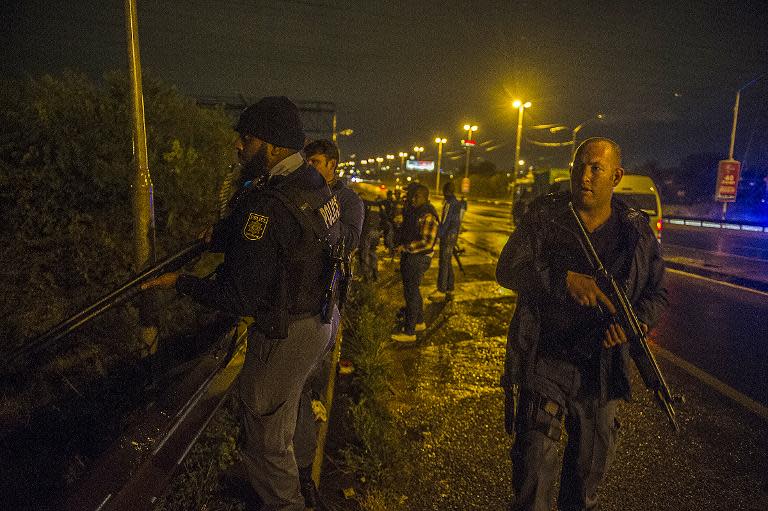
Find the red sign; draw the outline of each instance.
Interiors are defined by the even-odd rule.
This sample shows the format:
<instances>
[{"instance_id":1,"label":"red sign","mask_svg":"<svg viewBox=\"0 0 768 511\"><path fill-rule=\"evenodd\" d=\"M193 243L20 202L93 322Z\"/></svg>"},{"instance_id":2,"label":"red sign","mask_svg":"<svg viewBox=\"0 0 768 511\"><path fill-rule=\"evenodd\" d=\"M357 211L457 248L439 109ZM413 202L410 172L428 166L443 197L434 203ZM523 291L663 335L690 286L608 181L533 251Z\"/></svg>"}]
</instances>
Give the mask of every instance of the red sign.
<instances>
[{"instance_id":1,"label":"red sign","mask_svg":"<svg viewBox=\"0 0 768 511\"><path fill-rule=\"evenodd\" d=\"M463 178L462 177L461 186L461 194L465 194L469 193L470 189L470 179L467 177Z\"/></svg>"},{"instance_id":2,"label":"red sign","mask_svg":"<svg viewBox=\"0 0 768 511\"><path fill-rule=\"evenodd\" d=\"M472 140L466 140L462 139L461 142L462 146L467 147L473 147L476 145L476 141Z\"/></svg>"},{"instance_id":3,"label":"red sign","mask_svg":"<svg viewBox=\"0 0 768 511\"><path fill-rule=\"evenodd\" d=\"M736 202L737 188L739 179L740 169L740 162L735 160L720 160L718 167L715 200L721 202Z\"/></svg>"}]
</instances>

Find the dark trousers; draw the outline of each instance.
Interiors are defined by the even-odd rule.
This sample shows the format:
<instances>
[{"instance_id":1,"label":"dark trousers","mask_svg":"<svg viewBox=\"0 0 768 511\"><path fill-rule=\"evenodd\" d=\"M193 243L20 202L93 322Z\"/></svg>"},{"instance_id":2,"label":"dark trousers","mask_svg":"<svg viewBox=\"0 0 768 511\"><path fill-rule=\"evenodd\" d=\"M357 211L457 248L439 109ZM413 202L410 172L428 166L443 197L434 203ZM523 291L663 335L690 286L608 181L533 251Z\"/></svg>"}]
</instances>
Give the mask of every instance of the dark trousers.
<instances>
[{"instance_id":1,"label":"dark trousers","mask_svg":"<svg viewBox=\"0 0 768 511\"><path fill-rule=\"evenodd\" d=\"M361 238L358 253L361 275L364 280L378 280L378 264L376 251L381 233L378 231L371 231L363 234Z\"/></svg>"},{"instance_id":2,"label":"dark trousers","mask_svg":"<svg viewBox=\"0 0 768 511\"><path fill-rule=\"evenodd\" d=\"M437 282L437 289L441 292L452 292L454 289L454 273L452 265L452 260L453 252L458 236L458 232L450 232L441 237L439 245L439 264Z\"/></svg>"},{"instance_id":3,"label":"dark trousers","mask_svg":"<svg viewBox=\"0 0 768 511\"><path fill-rule=\"evenodd\" d=\"M423 307L423 299L419 287L425 273L429 267L431 262L431 254L411 254L404 251L401 256L400 268L403 284L403 290L405 302L405 321L404 332L410 334L415 333L415 324L424 322Z\"/></svg>"},{"instance_id":4,"label":"dark trousers","mask_svg":"<svg viewBox=\"0 0 768 511\"><path fill-rule=\"evenodd\" d=\"M553 413L552 401L529 389L522 389L517 426L517 434L511 454L513 465L513 484L515 491L515 499L510 507L510 511L549 511L552 507L554 496L554 483L559 469L558 440L561 416L563 412L568 439L563 459L557 509L565 511L599 510L597 491L613 458L618 430L618 423L615 419L618 400L609 401L601 406L598 399L591 397L565 398L566 406Z\"/></svg>"},{"instance_id":5,"label":"dark trousers","mask_svg":"<svg viewBox=\"0 0 768 511\"><path fill-rule=\"evenodd\" d=\"M251 484L264 503L264 511L304 511L304 499L300 491L297 462L294 455L293 438L297 420L298 406L306 378L326 350L333 325L323 324L319 316L293 321L288 328L288 336L284 339L267 339L253 328L249 333L246 356L238 381L238 387L242 408L243 430L241 452Z\"/></svg>"}]
</instances>

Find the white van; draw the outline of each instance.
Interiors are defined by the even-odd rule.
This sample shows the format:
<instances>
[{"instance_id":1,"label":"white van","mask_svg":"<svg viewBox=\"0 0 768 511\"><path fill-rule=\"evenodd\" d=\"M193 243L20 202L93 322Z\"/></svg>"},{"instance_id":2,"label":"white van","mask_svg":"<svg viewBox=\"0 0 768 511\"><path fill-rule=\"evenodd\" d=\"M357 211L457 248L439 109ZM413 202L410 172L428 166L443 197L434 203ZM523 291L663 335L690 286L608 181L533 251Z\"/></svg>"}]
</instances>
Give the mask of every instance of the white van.
<instances>
[{"instance_id":1,"label":"white van","mask_svg":"<svg viewBox=\"0 0 768 511\"><path fill-rule=\"evenodd\" d=\"M619 198L625 201L628 205L641 210L649 215L649 223L656 236L657 240L661 242L661 233L663 224L662 219L662 212L660 199L657 188L650 177L641 175L637 175L625 174L620 182L614 189L614 194L617 194Z\"/></svg>"}]
</instances>

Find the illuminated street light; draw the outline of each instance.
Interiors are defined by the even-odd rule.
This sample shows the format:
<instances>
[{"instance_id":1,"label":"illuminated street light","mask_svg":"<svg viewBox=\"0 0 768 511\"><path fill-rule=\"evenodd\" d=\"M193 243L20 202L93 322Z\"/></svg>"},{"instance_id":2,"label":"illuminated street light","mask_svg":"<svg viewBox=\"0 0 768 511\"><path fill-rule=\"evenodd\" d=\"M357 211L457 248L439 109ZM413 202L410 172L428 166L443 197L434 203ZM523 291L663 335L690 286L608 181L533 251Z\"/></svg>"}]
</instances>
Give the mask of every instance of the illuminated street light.
<instances>
[{"instance_id":1,"label":"illuminated street light","mask_svg":"<svg viewBox=\"0 0 768 511\"><path fill-rule=\"evenodd\" d=\"M438 144L438 156L436 172L436 182L435 193L440 193L440 180L441 164L443 144L447 142L447 138L437 137L434 142Z\"/></svg>"},{"instance_id":2,"label":"illuminated street light","mask_svg":"<svg viewBox=\"0 0 768 511\"><path fill-rule=\"evenodd\" d=\"M420 158L420 154L424 151L424 147L422 146L414 146L413 149L416 154L416 159L419 160Z\"/></svg>"},{"instance_id":3,"label":"illuminated street light","mask_svg":"<svg viewBox=\"0 0 768 511\"><path fill-rule=\"evenodd\" d=\"M519 160L518 159L518 164L521 168L522 167L525 165L525 160L521 160L523 159Z\"/></svg>"},{"instance_id":4,"label":"illuminated street light","mask_svg":"<svg viewBox=\"0 0 768 511\"><path fill-rule=\"evenodd\" d=\"M462 127L467 131L467 143L473 139L472 132L473 132L478 130L478 125L466 124ZM468 178L468 173L470 161L470 154L471 148L469 144L465 144L466 149L467 153L466 152L465 174L465 178Z\"/></svg>"},{"instance_id":5,"label":"illuminated street light","mask_svg":"<svg viewBox=\"0 0 768 511\"><path fill-rule=\"evenodd\" d=\"M516 138L515 159L515 167L513 173L511 187L511 200L513 204L513 210L514 212L514 207L516 187L516 182L519 168L524 162L520 164L520 147L523 123L523 114L525 109L531 107L531 101L522 102L521 100L514 100L512 106L518 109L518 121ZM519 219L513 219L513 221L517 221Z\"/></svg>"},{"instance_id":6,"label":"illuminated street light","mask_svg":"<svg viewBox=\"0 0 768 511\"><path fill-rule=\"evenodd\" d=\"M376 157L375 160L377 164L377 170L380 171L381 171L381 165L384 160L384 158L382 157Z\"/></svg>"},{"instance_id":7,"label":"illuminated street light","mask_svg":"<svg viewBox=\"0 0 768 511\"><path fill-rule=\"evenodd\" d=\"M402 172L403 172L404 164L404 159L408 157L408 153L406 152L399 152L398 155L399 156L401 161L399 171Z\"/></svg>"},{"instance_id":8,"label":"illuminated street light","mask_svg":"<svg viewBox=\"0 0 768 511\"><path fill-rule=\"evenodd\" d=\"M516 162L520 160L520 147L522 132L523 114L525 109L531 107L531 102L529 101L523 102L519 100L515 100L513 103L513 106L518 109L518 120L516 140L515 159ZM518 168L515 168L515 177L517 174Z\"/></svg>"}]
</instances>

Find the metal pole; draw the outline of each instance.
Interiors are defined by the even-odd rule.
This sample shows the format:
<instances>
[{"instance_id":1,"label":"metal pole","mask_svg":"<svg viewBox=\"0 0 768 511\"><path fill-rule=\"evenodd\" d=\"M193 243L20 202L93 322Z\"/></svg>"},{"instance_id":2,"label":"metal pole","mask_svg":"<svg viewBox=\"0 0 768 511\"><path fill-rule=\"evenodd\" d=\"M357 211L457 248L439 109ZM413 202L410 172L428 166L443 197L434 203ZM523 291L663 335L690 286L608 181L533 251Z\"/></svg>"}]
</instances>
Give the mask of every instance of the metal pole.
<instances>
[{"instance_id":1,"label":"metal pole","mask_svg":"<svg viewBox=\"0 0 768 511\"><path fill-rule=\"evenodd\" d=\"M740 95L740 88L736 94L735 102L733 110L733 121L731 134L730 138L729 155L729 159L733 161L734 153L734 149L736 132L739 107Z\"/></svg>"},{"instance_id":2,"label":"metal pole","mask_svg":"<svg viewBox=\"0 0 768 511\"><path fill-rule=\"evenodd\" d=\"M134 223L134 268L137 273L149 264L155 262L155 221L153 205L153 187L148 163L144 111L136 5L135 0L125 0L126 32L128 46L129 70L131 89L133 132L133 150L136 169L133 185L132 204ZM157 348L157 326L153 325L150 317L151 307L145 300L140 307L140 323L142 327L142 338L149 353L154 353Z\"/></svg>"},{"instance_id":3,"label":"metal pole","mask_svg":"<svg viewBox=\"0 0 768 511\"><path fill-rule=\"evenodd\" d=\"M525 107L522 103L519 107L518 123L517 128L516 140L515 155L511 187L511 195L512 209L514 212L514 207L517 175L518 170L521 140L523 113ZM513 223L517 220L513 218Z\"/></svg>"},{"instance_id":4,"label":"metal pole","mask_svg":"<svg viewBox=\"0 0 768 511\"><path fill-rule=\"evenodd\" d=\"M468 178L468 173L470 161L470 155L471 147L470 145L466 145L467 155L466 153L465 174L464 178ZM471 127L468 131L467 140L468 143L471 139L472 141L472 132Z\"/></svg>"},{"instance_id":5,"label":"metal pole","mask_svg":"<svg viewBox=\"0 0 768 511\"><path fill-rule=\"evenodd\" d=\"M438 157L436 173L436 186L435 193L438 194L440 193L440 176L441 166L442 150L443 144L441 141L438 145Z\"/></svg>"},{"instance_id":6,"label":"metal pole","mask_svg":"<svg viewBox=\"0 0 768 511\"><path fill-rule=\"evenodd\" d=\"M733 111L733 120L729 148L729 154L728 159L733 161L734 157L734 151L736 132L738 115L741 89L737 90ZM729 203L724 201L722 207L722 212L721 219L724 220L726 219L728 204Z\"/></svg>"},{"instance_id":7,"label":"metal pole","mask_svg":"<svg viewBox=\"0 0 768 511\"><path fill-rule=\"evenodd\" d=\"M468 174L470 161L470 152L471 148L468 144L466 147L467 155L466 153L465 172L465 178L468 178Z\"/></svg>"},{"instance_id":8,"label":"metal pole","mask_svg":"<svg viewBox=\"0 0 768 511\"><path fill-rule=\"evenodd\" d=\"M578 130L582 127L580 126L582 125L578 126L572 130L572 141L571 146L572 144L571 157L570 159L572 164L573 161L575 156L576 146L576 138Z\"/></svg>"}]
</instances>

